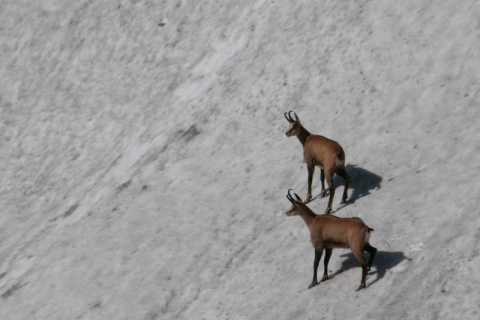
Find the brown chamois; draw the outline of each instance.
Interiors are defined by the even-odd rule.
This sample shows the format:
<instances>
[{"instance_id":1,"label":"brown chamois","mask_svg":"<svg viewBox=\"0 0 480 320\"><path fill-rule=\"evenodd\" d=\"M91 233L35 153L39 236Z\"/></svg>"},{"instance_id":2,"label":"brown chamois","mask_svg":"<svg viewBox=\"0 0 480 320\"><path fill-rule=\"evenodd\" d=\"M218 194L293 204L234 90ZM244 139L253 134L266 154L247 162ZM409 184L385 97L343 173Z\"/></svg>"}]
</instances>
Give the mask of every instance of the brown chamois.
<instances>
[{"instance_id":1,"label":"brown chamois","mask_svg":"<svg viewBox=\"0 0 480 320\"><path fill-rule=\"evenodd\" d=\"M292 111L284 114L289 124L286 136L296 136L303 146L304 152L304 160L307 166L308 174L308 191L306 199L307 203L312 200L312 194L311 187L315 166L319 166L321 169L320 177L322 190L320 196L325 197L326 193L324 180L326 178L330 194L327 208L325 213L332 213L332 204L335 192L335 188L333 182L333 177L335 173L345 179L345 186L341 203L347 202L347 194L349 183L349 176L345 168L345 153L343 149L337 142L320 135L316 135L312 134L303 127L296 113L293 113L294 119L291 115Z\"/></svg>"},{"instance_id":2,"label":"brown chamois","mask_svg":"<svg viewBox=\"0 0 480 320\"><path fill-rule=\"evenodd\" d=\"M285 214L289 216L299 215L302 217L310 231L311 241L315 251L315 256L313 270L313 279L309 287L310 289L320 283L317 281L317 271L323 250L325 250L324 267L324 272L323 277L320 282L322 282L328 279L328 265L332 252L332 248L350 248L353 254L362 268L362 274L361 283L357 290L358 291L366 287L366 279L367 273L370 269L377 250L377 249L369 244L369 237L373 229L369 227L359 218L341 218L331 215L324 214L320 215L315 214L302 200L296 193L294 199L288 190L287 198L293 205ZM363 254L363 250L369 252L370 257L367 264Z\"/></svg>"}]
</instances>

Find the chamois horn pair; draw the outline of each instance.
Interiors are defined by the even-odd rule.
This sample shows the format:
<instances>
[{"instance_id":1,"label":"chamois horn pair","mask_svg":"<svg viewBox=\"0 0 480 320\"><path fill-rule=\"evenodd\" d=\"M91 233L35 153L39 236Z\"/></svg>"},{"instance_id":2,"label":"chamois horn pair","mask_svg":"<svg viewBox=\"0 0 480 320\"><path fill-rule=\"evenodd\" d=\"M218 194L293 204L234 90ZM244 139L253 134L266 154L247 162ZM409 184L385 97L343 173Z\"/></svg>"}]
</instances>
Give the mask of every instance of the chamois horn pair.
<instances>
[{"instance_id":1,"label":"chamois horn pair","mask_svg":"<svg viewBox=\"0 0 480 320\"><path fill-rule=\"evenodd\" d=\"M298 121L298 117L296 113L292 111L287 112L289 113L284 113L284 115L287 120L287 121L291 123L292 122ZM292 118L291 113L293 112L295 119Z\"/></svg>"}]
</instances>

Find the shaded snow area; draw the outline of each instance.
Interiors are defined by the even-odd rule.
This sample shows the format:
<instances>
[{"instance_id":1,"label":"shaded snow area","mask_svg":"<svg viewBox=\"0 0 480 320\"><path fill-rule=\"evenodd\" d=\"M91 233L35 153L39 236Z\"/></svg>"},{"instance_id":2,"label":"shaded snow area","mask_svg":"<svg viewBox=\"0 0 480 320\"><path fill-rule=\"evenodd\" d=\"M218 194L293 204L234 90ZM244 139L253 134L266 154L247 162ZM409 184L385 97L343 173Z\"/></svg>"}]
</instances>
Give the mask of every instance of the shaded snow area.
<instances>
[{"instance_id":1,"label":"shaded snow area","mask_svg":"<svg viewBox=\"0 0 480 320\"><path fill-rule=\"evenodd\" d=\"M0 9L0 319L400 319L480 319L480 209L480 1L381 1L173 0L153 1L3 0ZM307 173L299 140L284 136L288 125L283 113L293 109L309 131L334 139L343 146L351 179L348 206L340 205L343 179L333 179L338 188L333 204L334 214L343 217L359 217L375 230L369 242L379 249L364 290L356 292L362 273L349 249L334 249L329 267L330 279L309 290L314 253L303 219L284 215L290 204L285 196L289 187L302 196L307 194ZM309 203L314 212L324 212L328 198ZM320 193L319 169L314 176L313 195Z\"/></svg>"}]
</instances>

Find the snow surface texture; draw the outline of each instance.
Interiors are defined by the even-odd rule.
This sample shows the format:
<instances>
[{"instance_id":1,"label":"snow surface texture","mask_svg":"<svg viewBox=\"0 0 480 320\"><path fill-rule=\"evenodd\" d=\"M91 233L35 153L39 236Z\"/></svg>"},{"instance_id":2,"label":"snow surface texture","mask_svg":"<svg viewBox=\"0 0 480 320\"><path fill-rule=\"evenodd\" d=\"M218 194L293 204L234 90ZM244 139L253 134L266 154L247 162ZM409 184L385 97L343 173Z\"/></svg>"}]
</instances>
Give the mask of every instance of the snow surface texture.
<instances>
[{"instance_id":1,"label":"snow surface texture","mask_svg":"<svg viewBox=\"0 0 480 320\"><path fill-rule=\"evenodd\" d=\"M479 207L480 181L480 3L476 1L267 1L259 0L151 1L3 0L0 9L0 319L478 319L480 315L480 228ZM370 240L379 250L365 291L355 292L362 273L349 250L335 250L329 265L331 279L308 291L314 255L307 229L300 218L284 216L289 203L284 197L289 187L305 197L307 173L298 139L285 137L287 123L282 114L291 109L297 112L306 128L342 143L352 181L349 193L353 203L342 207L339 190L333 202L336 216L359 217L376 230ZM324 212L327 198L311 202L312 210ZM314 195L320 191L318 168L314 180Z\"/></svg>"}]
</instances>

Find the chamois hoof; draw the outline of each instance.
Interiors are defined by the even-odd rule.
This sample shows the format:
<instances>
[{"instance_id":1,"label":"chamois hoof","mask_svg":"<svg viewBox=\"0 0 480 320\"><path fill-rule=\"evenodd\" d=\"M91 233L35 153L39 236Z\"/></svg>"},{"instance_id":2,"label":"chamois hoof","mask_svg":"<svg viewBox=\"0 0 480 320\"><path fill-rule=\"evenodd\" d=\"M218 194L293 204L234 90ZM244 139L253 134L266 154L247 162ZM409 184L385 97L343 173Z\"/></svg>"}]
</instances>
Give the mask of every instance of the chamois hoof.
<instances>
[{"instance_id":1,"label":"chamois hoof","mask_svg":"<svg viewBox=\"0 0 480 320\"><path fill-rule=\"evenodd\" d=\"M358 292L359 291L366 288L366 286L363 282L357 289L356 291Z\"/></svg>"},{"instance_id":2,"label":"chamois hoof","mask_svg":"<svg viewBox=\"0 0 480 320\"><path fill-rule=\"evenodd\" d=\"M312 282L308 287L308 289L312 288L319 284L318 282Z\"/></svg>"},{"instance_id":3,"label":"chamois hoof","mask_svg":"<svg viewBox=\"0 0 480 320\"><path fill-rule=\"evenodd\" d=\"M326 191L322 191L320 194L320 198L325 198L326 194Z\"/></svg>"},{"instance_id":4,"label":"chamois hoof","mask_svg":"<svg viewBox=\"0 0 480 320\"><path fill-rule=\"evenodd\" d=\"M327 208L325 212L325 214L328 214L332 213L332 209L331 208Z\"/></svg>"}]
</instances>

